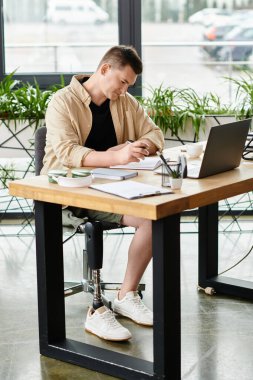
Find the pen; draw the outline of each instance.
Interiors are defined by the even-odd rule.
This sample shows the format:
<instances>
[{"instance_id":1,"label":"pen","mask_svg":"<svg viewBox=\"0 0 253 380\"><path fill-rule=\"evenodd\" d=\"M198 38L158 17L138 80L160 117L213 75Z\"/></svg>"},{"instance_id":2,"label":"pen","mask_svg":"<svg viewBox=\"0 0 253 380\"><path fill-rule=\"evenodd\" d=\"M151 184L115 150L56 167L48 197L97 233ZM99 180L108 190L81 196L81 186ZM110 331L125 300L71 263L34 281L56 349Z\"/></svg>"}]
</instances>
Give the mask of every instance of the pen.
<instances>
[{"instance_id":1,"label":"pen","mask_svg":"<svg viewBox=\"0 0 253 380\"><path fill-rule=\"evenodd\" d=\"M157 151L156 154L160 157L164 164L166 169L170 175L171 173L172 175L172 170L170 166L168 164L161 152Z\"/></svg>"}]
</instances>

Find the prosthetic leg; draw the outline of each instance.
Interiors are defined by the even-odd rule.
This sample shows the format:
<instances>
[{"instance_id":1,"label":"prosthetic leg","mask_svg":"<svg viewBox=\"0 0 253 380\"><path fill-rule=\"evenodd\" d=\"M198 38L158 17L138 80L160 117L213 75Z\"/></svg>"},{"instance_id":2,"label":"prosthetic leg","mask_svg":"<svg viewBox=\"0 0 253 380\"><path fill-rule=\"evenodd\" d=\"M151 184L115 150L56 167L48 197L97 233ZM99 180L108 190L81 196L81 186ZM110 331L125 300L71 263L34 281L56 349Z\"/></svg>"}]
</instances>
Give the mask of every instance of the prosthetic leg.
<instances>
[{"instance_id":1,"label":"prosthetic leg","mask_svg":"<svg viewBox=\"0 0 253 380\"><path fill-rule=\"evenodd\" d=\"M86 222L84 225L85 230L86 248L83 253L83 281L82 279L83 290L93 294L93 307L95 310L104 305L111 309L112 309L112 303L106 296L104 291L119 291L121 287L122 283L109 283L101 281L100 271L103 266L103 230L119 229L119 225L112 223L96 221L94 222ZM138 292L142 299L142 291L145 290L145 284L139 284L138 289Z\"/></svg>"},{"instance_id":2,"label":"prosthetic leg","mask_svg":"<svg viewBox=\"0 0 253 380\"><path fill-rule=\"evenodd\" d=\"M102 297L101 283L100 278L100 271L103 265L103 227L101 222L96 222L92 223L88 222L85 224L86 238L86 247L87 251L88 267L91 272L91 280L93 288L93 309L95 310L104 305Z\"/></svg>"}]
</instances>

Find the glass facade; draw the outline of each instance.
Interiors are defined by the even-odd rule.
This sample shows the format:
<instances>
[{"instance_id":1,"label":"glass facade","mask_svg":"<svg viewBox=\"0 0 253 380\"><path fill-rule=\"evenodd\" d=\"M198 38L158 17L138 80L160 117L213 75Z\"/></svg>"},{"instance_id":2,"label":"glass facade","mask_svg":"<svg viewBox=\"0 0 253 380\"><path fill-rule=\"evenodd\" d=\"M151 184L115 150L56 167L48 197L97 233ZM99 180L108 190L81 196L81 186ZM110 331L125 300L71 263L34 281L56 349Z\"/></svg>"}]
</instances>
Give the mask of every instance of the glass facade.
<instances>
[{"instance_id":1,"label":"glass facade","mask_svg":"<svg viewBox=\"0 0 253 380\"><path fill-rule=\"evenodd\" d=\"M29 80L35 77L41 85L45 86L56 82L62 72L69 79L73 73L94 71L99 59L110 46L120 43L134 45L142 57L144 65L144 71L135 88L136 93L140 92L142 87L144 96L149 86L156 87L162 85L180 88L193 87L200 95L208 91L215 92L226 100L231 99L231 83L225 81L225 76L238 78L242 73L242 69L253 69L253 30L251 20L253 16L253 0L228 0L212 1L180 0L176 2L172 0L33 0L32 6L30 0L0 0L3 10L0 21L0 40L1 46L0 77L15 70L22 79Z\"/></svg>"},{"instance_id":2,"label":"glass facade","mask_svg":"<svg viewBox=\"0 0 253 380\"><path fill-rule=\"evenodd\" d=\"M99 5L92 0L47 0L35 1L31 8L31 2L24 0L4 0L4 36L5 58L5 71L30 74L37 73L72 73L85 71L89 72L94 70L98 60L109 47L118 43L118 0L101 1Z\"/></svg>"},{"instance_id":3,"label":"glass facade","mask_svg":"<svg viewBox=\"0 0 253 380\"><path fill-rule=\"evenodd\" d=\"M191 87L195 89L200 95L210 91L219 95L225 102L229 102L232 97L231 83L224 78L228 76L236 78L244 75L242 70L252 70L253 64L253 28L252 24L253 10L253 1L201 1L187 0L175 2L171 0L142 0L142 54L144 69L142 81L144 95L148 93L148 87L169 86L181 89Z\"/></svg>"}]
</instances>

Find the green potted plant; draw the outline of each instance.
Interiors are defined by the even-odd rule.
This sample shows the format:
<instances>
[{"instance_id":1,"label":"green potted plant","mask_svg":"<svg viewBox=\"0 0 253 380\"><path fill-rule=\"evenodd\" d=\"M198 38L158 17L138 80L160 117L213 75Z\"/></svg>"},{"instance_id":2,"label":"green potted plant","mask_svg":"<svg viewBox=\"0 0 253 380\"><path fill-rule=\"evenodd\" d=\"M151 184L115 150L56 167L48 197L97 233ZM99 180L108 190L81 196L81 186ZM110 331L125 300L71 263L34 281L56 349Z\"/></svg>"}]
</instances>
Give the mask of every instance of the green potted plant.
<instances>
[{"instance_id":1,"label":"green potted plant","mask_svg":"<svg viewBox=\"0 0 253 380\"><path fill-rule=\"evenodd\" d=\"M210 127L217 124L217 117L221 115L229 115L234 118L235 111L228 105L224 105L216 94L210 92L201 96L192 88L178 89L168 87L164 89L161 84L158 88L149 88L150 96L139 98L138 99L146 109L148 114L161 129L169 143L176 141L176 145L179 143L184 144L188 142L195 142L207 137Z\"/></svg>"},{"instance_id":2,"label":"green potted plant","mask_svg":"<svg viewBox=\"0 0 253 380\"><path fill-rule=\"evenodd\" d=\"M178 96L180 92L176 89L171 87L163 88L162 84L157 88L149 87L148 91L150 95L145 97L139 98L138 99L142 104L147 111L148 114L154 122L163 132L166 137L167 132L176 139L180 141L180 133L183 129L183 121L180 114L180 110L178 106L179 102Z\"/></svg>"},{"instance_id":3,"label":"green potted plant","mask_svg":"<svg viewBox=\"0 0 253 380\"><path fill-rule=\"evenodd\" d=\"M162 186L171 186L172 189L180 189L182 185L183 178L182 177L182 173L181 166L182 165L178 164L172 166L167 164L165 165L163 162L162 167Z\"/></svg>"},{"instance_id":4,"label":"green potted plant","mask_svg":"<svg viewBox=\"0 0 253 380\"><path fill-rule=\"evenodd\" d=\"M0 83L0 119L27 120L33 120L37 126L39 120L44 119L45 111L53 93L65 85L64 82L63 77L61 77L61 83L53 86L46 90L41 90L35 79L34 84L24 83L22 81L14 79L15 71L5 77Z\"/></svg>"},{"instance_id":5,"label":"green potted plant","mask_svg":"<svg viewBox=\"0 0 253 380\"><path fill-rule=\"evenodd\" d=\"M182 178L182 174L179 168L179 164L178 166L177 164L175 169L171 169L171 177L175 179Z\"/></svg>"},{"instance_id":6,"label":"green potted plant","mask_svg":"<svg viewBox=\"0 0 253 380\"><path fill-rule=\"evenodd\" d=\"M194 134L193 142L199 141L202 133L204 137L207 131L206 129L207 125L207 119L211 117L213 118L222 115L228 115L234 114L234 110L231 110L230 106L222 104L220 99L218 95L211 92L206 93L201 96L192 88L187 88L180 91L181 107L181 112L184 122L185 130L187 127L187 123L191 123L191 129ZM215 124L217 124L217 120L215 120Z\"/></svg>"},{"instance_id":7,"label":"green potted plant","mask_svg":"<svg viewBox=\"0 0 253 380\"><path fill-rule=\"evenodd\" d=\"M144 97L137 97L140 102L144 107L147 111L148 114L159 128L163 131L164 135L169 129L173 135L178 135L178 133L182 127L182 123L177 113L178 109L178 99L179 91L176 89L168 87L164 89L162 83L158 88L154 88L150 86L148 89L150 96Z\"/></svg>"},{"instance_id":8,"label":"green potted plant","mask_svg":"<svg viewBox=\"0 0 253 380\"><path fill-rule=\"evenodd\" d=\"M176 167L175 168L171 170L170 183L171 189L181 189L183 180L182 175L180 168L180 165L176 165Z\"/></svg>"}]
</instances>

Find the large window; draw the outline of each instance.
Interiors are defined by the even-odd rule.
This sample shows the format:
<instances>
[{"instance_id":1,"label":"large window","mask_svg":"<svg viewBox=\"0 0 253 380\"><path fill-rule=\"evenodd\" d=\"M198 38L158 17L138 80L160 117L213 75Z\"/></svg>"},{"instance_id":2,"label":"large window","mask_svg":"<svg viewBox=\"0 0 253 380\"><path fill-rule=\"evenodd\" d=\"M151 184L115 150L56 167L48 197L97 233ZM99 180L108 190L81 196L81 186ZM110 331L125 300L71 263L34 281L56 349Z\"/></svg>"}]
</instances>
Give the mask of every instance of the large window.
<instances>
[{"instance_id":1,"label":"large window","mask_svg":"<svg viewBox=\"0 0 253 380\"><path fill-rule=\"evenodd\" d=\"M93 71L96 63L108 46L118 43L118 13L117 0L101 1L102 6L97 5L94 0L41 0L32 2L24 0L4 0L4 32L5 54L5 68L7 73L15 70L19 73L53 73L89 71Z\"/></svg>"},{"instance_id":2,"label":"large window","mask_svg":"<svg viewBox=\"0 0 253 380\"><path fill-rule=\"evenodd\" d=\"M4 0L5 18L4 26L5 46L5 56L6 72L11 72L15 70L19 73L52 73L90 71L95 69L95 64L107 47L118 43L118 17L117 0L110 0L103 3L107 6L99 6L92 0L45 0L33 1L34 5L31 8L31 2L23 0ZM15 9L19 10L18 15Z\"/></svg>"},{"instance_id":3,"label":"large window","mask_svg":"<svg viewBox=\"0 0 253 380\"><path fill-rule=\"evenodd\" d=\"M209 91L221 96L224 101L229 101L231 97L231 82L226 81L224 77L230 76L237 77L243 74L241 69L253 69L253 57L252 53L253 43L253 29L252 25L253 11L253 3L249 0L242 1L238 0L232 1L228 0L212 1L186 0L182 1L164 0L142 0L142 55L144 66L144 70L142 79L144 94L149 86L170 86L180 88L193 87L200 95ZM245 44L236 48L236 44Z\"/></svg>"},{"instance_id":4,"label":"large window","mask_svg":"<svg viewBox=\"0 0 253 380\"><path fill-rule=\"evenodd\" d=\"M24 80L31 80L35 77L42 87L52 83L56 83L59 79L59 75L63 73L67 80L76 72L94 72L99 60L106 50L113 45L121 43L130 44L136 46L140 54L140 42L137 47L134 35L135 25L140 25L140 19L133 19L132 14L138 14L137 10L140 6L140 0L32 0L0 0L0 10L4 9L0 14L0 49L2 53L0 59L0 77L14 71L16 76Z\"/></svg>"},{"instance_id":5,"label":"large window","mask_svg":"<svg viewBox=\"0 0 253 380\"><path fill-rule=\"evenodd\" d=\"M6 74L15 70L17 76L24 80L29 80L35 77L42 87L59 81L59 74L63 73L68 81L73 73L94 71L100 57L111 45L121 43L134 45L142 57L144 65L142 80L144 94L148 86L170 85L178 88L193 87L199 94L209 91L216 92L225 99L231 98L230 83L225 81L224 76L238 77L243 69L253 68L253 34L252 30L253 4L252 0L208 0L204 1L194 0L180 0L176 2L172 0L32 0L0 0L3 10L0 21L0 78ZM140 78L133 91L140 94L141 84ZM227 46L220 46L216 44L227 44ZM237 47L232 42L242 45Z\"/></svg>"}]
</instances>

